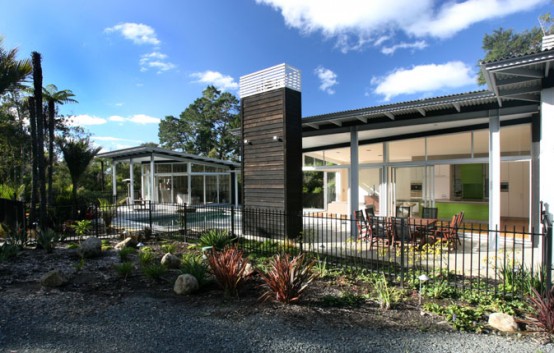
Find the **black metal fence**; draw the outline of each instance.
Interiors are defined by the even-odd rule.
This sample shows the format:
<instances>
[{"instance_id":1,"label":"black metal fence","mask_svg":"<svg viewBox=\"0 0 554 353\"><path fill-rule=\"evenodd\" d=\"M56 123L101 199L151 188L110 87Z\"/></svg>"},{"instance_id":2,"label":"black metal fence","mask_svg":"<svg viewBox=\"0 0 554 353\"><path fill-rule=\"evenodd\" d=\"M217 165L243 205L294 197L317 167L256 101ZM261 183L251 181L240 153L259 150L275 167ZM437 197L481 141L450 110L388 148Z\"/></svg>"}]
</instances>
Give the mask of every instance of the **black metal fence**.
<instances>
[{"instance_id":1,"label":"black metal fence","mask_svg":"<svg viewBox=\"0 0 554 353\"><path fill-rule=\"evenodd\" d=\"M524 227L490 229L485 225L466 223L454 225L450 222L412 218L373 217L365 222L345 216L328 215L324 213L288 214L283 210L239 208L226 205L188 206L181 204L163 204L144 202L139 204L119 206L90 204L80 215L90 222L87 234L105 238L133 236L169 236L186 241L193 241L206 229L222 229L237 237L239 246L246 251L270 256L280 252L307 252L330 264L352 268L383 272L398 279L401 283L410 280L423 273L431 274L463 289L487 289L507 295L521 295L526 284L541 284L550 287L552 242L551 227L542 227L550 233L535 232ZM74 226L68 222L57 222L58 230L64 233L67 240L78 239ZM286 223L294 221L302 221L302 231L298 234L286 234Z\"/></svg>"}]
</instances>

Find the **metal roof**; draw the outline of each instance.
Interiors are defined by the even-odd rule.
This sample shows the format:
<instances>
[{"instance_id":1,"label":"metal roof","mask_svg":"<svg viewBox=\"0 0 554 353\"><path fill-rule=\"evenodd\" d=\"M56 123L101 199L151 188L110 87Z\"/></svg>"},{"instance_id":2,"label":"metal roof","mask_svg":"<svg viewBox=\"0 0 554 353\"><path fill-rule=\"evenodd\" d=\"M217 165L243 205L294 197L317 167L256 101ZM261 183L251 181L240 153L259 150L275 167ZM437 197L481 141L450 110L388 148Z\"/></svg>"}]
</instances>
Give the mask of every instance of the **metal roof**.
<instances>
[{"instance_id":1,"label":"metal roof","mask_svg":"<svg viewBox=\"0 0 554 353\"><path fill-rule=\"evenodd\" d=\"M136 147L101 153L96 156L99 158L107 158L116 161L128 161L132 159L135 162L149 162L152 155L155 161L164 161L195 162L203 164L208 164L228 167L231 169L240 167L240 164L231 161L227 161L194 155L182 152L173 151L157 147L140 146Z\"/></svg>"}]
</instances>

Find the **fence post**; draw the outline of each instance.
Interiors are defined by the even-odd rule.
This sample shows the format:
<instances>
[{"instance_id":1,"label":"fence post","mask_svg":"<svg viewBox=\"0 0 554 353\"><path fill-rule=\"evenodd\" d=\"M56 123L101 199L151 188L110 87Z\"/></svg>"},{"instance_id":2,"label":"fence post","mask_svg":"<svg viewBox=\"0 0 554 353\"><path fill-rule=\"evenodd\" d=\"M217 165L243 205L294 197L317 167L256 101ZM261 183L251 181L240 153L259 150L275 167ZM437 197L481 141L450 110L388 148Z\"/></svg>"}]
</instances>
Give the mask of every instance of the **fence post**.
<instances>
[{"instance_id":1,"label":"fence post","mask_svg":"<svg viewBox=\"0 0 554 353\"><path fill-rule=\"evenodd\" d=\"M400 219L400 237L401 235L400 244L401 249L400 254L401 257L400 262L400 284L403 289L404 283L404 273L405 269L404 265L404 255L405 251L404 247L405 245L404 241L404 237L407 236L405 227L407 227L407 219L401 218Z\"/></svg>"},{"instance_id":2,"label":"fence post","mask_svg":"<svg viewBox=\"0 0 554 353\"><path fill-rule=\"evenodd\" d=\"M149 205L148 209L149 215L149 225L151 233L153 234L153 227L152 222L153 224L152 215L152 202L153 201L149 200Z\"/></svg>"},{"instance_id":3,"label":"fence post","mask_svg":"<svg viewBox=\"0 0 554 353\"><path fill-rule=\"evenodd\" d=\"M551 290L552 286L552 248L553 244L552 237L552 225L549 220L546 220L544 224L544 236L545 240L543 243L543 267L546 272L546 289L548 293ZM546 219L549 216L545 216Z\"/></svg>"},{"instance_id":4,"label":"fence post","mask_svg":"<svg viewBox=\"0 0 554 353\"><path fill-rule=\"evenodd\" d=\"M184 235L184 241L186 242L187 237L188 233L188 223L187 225L188 220L188 216L187 203L184 203L183 212L183 223L182 225L184 229L183 233Z\"/></svg>"},{"instance_id":5,"label":"fence post","mask_svg":"<svg viewBox=\"0 0 554 353\"><path fill-rule=\"evenodd\" d=\"M231 205L231 237L234 237L235 235L234 231L235 227L235 218L234 220L235 214L235 210L233 205Z\"/></svg>"}]
</instances>

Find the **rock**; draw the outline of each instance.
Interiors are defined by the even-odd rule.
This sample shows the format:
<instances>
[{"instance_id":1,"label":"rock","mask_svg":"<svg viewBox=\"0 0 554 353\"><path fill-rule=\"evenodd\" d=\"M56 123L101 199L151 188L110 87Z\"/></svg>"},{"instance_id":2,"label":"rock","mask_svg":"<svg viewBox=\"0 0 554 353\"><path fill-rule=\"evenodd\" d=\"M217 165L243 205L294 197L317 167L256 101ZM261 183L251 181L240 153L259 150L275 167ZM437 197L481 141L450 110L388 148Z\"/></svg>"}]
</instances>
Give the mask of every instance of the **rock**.
<instances>
[{"instance_id":1,"label":"rock","mask_svg":"<svg viewBox=\"0 0 554 353\"><path fill-rule=\"evenodd\" d=\"M102 252L101 245L101 241L99 238L95 237L90 237L81 243L80 252L83 257L89 258L96 257L100 256Z\"/></svg>"},{"instance_id":2,"label":"rock","mask_svg":"<svg viewBox=\"0 0 554 353\"><path fill-rule=\"evenodd\" d=\"M197 280L193 275L189 274L183 274L178 277L175 282L174 287L174 292L179 295L190 294L196 292L199 288L199 284Z\"/></svg>"},{"instance_id":3,"label":"rock","mask_svg":"<svg viewBox=\"0 0 554 353\"><path fill-rule=\"evenodd\" d=\"M243 277L248 277L254 274L254 270L253 266L249 263L247 263L245 267L245 269L243 273Z\"/></svg>"},{"instance_id":4,"label":"rock","mask_svg":"<svg viewBox=\"0 0 554 353\"><path fill-rule=\"evenodd\" d=\"M515 332L518 330L518 326L513 316L503 313L494 313L489 316L488 324L492 327L500 331L505 332Z\"/></svg>"},{"instance_id":5,"label":"rock","mask_svg":"<svg viewBox=\"0 0 554 353\"><path fill-rule=\"evenodd\" d=\"M42 286L47 287L58 287L64 285L67 281L65 277L63 275L59 270L53 270L49 272L42 276L40 282Z\"/></svg>"},{"instance_id":6,"label":"rock","mask_svg":"<svg viewBox=\"0 0 554 353\"><path fill-rule=\"evenodd\" d=\"M180 267L181 263L181 260L176 256L170 253L166 253L162 258L161 260L161 264L168 268L172 269L176 269Z\"/></svg>"},{"instance_id":7,"label":"rock","mask_svg":"<svg viewBox=\"0 0 554 353\"><path fill-rule=\"evenodd\" d=\"M134 248L136 247L138 243L137 240L131 237L127 237L122 241L115 245L115 249L118 250L120 250L126 247L130 247Z\"/></svg>"}]
</instances>

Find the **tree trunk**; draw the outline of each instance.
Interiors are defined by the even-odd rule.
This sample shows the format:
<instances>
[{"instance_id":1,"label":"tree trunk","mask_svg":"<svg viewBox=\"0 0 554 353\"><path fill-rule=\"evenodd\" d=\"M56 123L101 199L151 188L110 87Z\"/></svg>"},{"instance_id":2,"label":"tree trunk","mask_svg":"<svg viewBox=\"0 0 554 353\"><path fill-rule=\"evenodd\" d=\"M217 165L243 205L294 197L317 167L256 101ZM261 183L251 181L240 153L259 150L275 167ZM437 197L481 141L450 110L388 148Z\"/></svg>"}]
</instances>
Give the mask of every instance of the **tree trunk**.
<instances>
[{"instance_id":1,"label":"tree trunk","mask_svg":"<svg viewBox=\"0 0 554 353\"><path fill-rule=\"evenodd\" d=\"M40 206L39 209L39 224L44 227L46 226L46 183L45 167L44 146L44 117L42 95L42 79L41 54L37 52L32 52L33 74L33 80L35 104L37 143L38 176Z\"/></svg>"},{"instance_id":2,"label":"tree trunk","mask_svg":"<svg viewBox=\"0 0 554 353\"><path fill-rule=\"evenodd\" d=\"M34 97L29 97L28 106L29 110L30 122L31 137L32 159L32 170L31 174L32 178L31 199L30 220L31 224L36 221L36 211L38 188L38 171L37 148L37 139L36 126L35 101Z\"/></svg>"},{"instance_id":3,"label":"tree trunk","mask_svg":"<svg viewBox=\"0 0 554 353\"><path fill-rule=\"evenodd\" d=\"M48 158L48 193L47 206L52 208L53 204L53 191L52 187L53 183L53 174L54 152L54 144L55 120L55 104L51 99L48 103L48 114L49 118L48 125L49 139Z\"/></svg>"}]
</instances>

